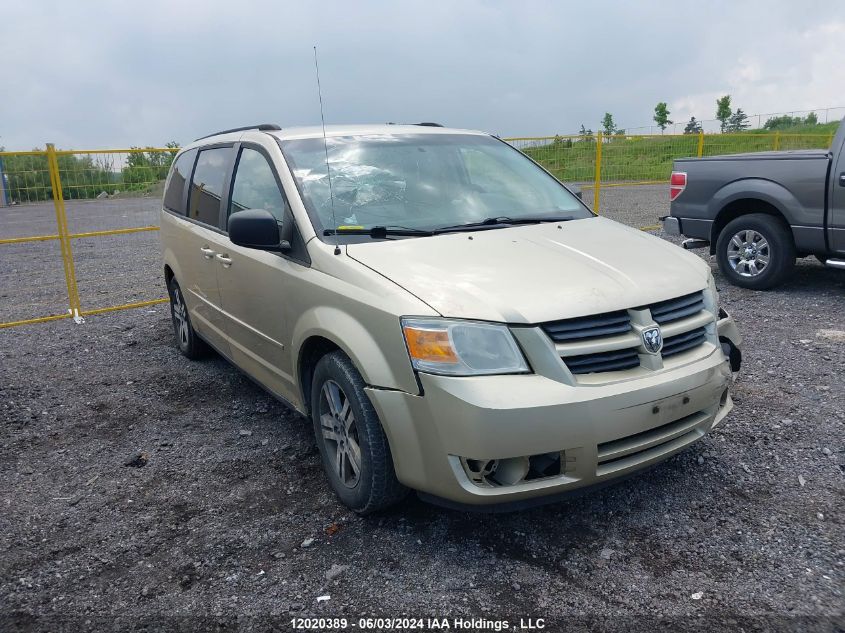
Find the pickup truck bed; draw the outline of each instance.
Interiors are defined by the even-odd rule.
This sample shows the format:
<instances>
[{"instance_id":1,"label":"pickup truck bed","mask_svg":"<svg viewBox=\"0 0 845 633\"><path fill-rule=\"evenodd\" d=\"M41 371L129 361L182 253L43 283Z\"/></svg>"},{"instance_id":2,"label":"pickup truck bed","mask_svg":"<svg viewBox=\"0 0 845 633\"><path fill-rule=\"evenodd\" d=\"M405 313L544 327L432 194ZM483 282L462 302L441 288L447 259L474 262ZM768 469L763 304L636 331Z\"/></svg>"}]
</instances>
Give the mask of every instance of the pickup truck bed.
<instances>
[{"instance_id":1,"label":"pickup truck bed","mask_svg":"<svg viewBox=\"0 0 845 633\"><path fill-rule=\"evenodd\" d=\"M709 246L725 275L735 284L756 289L768 288L782 281L789 273L796 257L814 255L831 266L845 268L845 133L845 124L841 124L830 150L773 151L676 160L673 167L670 215L663 219L667 232L687 236L690 246Z\"/></svg>"}]
</instances>

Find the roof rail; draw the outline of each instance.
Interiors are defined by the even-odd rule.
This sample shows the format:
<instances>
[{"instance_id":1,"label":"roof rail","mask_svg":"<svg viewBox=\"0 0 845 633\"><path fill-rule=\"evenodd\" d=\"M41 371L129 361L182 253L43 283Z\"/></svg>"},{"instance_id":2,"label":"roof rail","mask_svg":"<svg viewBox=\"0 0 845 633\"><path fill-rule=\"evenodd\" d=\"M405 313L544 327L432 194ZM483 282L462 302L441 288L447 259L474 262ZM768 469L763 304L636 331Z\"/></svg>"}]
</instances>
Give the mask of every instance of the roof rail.
<instances>
[{"instance_id":1,"label":"roof rail","mask_svg":"<svg viewBox=\"0 0 845 633\"><path fill-rule=\"evenodd\" d=\"M388 122L387 125L410 125L414 126L437 127L444 127L443 125L435 122L424 122L404 124L402 123Z\"/></svg>"},{"instance_id":2,"label":"roof rail","mask_svg":"<svg viewBox=\"0 0 845 633\"><path fill-rule=\"evenodd\" d=\"M282 129L279 125L275 124L265 123L263 124L251 125L224 130L217 132L195 139L196 141L218 135L248 130L271 131L277 131Z\"/></svg>"}]
</instances>

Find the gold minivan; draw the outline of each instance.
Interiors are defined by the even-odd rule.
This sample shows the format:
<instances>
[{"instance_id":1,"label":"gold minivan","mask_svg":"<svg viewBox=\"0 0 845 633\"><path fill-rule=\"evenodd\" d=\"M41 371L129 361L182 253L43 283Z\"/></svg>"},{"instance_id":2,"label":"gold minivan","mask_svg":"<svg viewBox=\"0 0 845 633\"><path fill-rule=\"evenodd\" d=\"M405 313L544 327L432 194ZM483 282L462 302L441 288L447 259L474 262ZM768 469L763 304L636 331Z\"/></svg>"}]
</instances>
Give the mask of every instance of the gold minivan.
<instances>
[{"instance_id":1,"label":"gold minivan","mask_svg":"<svg viewBox=\"0 0 845 633\"><path fill-rule=\"evenodd\" d=\"M328 481L342 502L358 513L370 513L399 501L411 488L428 500L457 507L482 506L507 510L610 482L652 465L689 446L722 421L732 407L729 386L741 363L741 340L734 322L721 308L708 263L664 240L593 214L574 193L520 151L485 133L420 124L281 129L273 124L228 130L192 143L177 154L166 183L160 218L164 268L179 349L192 360L211 347L281 400L311 419Z\"/></svg>"}]
</instances>

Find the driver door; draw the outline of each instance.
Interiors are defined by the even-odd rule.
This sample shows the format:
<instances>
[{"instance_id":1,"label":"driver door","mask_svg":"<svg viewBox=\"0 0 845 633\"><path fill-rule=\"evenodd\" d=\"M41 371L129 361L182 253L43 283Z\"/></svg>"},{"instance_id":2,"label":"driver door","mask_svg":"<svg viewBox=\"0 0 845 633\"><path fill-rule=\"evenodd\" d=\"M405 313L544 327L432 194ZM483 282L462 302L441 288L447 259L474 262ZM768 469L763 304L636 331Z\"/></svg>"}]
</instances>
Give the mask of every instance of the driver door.
<instances>
[{"instance_id":1,"label":"driver door","mask_svg":"<svg viewBox=\"0 0 845 633\"><path fill-rule=\"evenodd\" d=\"M226 236L224 247L218 258L218 279L226 325L226 331L233 361L272 392L294 402L298 396L290 354L291 326L289 294L295 278L308 268L287 257L276 253L234 245ZM264 209L271 212L280 224L293 221L284 195L269 156L260 146L241 144L232 180L231 193L226 216L248 209Z\"/></svg>"}]
</instances>

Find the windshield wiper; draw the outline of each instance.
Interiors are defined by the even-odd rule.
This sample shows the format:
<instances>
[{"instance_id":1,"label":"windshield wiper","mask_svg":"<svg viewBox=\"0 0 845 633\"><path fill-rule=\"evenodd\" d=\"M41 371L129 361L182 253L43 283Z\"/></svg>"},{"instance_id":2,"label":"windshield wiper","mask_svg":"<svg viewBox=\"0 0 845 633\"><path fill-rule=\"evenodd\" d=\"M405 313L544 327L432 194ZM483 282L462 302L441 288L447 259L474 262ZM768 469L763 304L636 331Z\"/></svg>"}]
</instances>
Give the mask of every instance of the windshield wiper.
<instances>
[{"instance_id":1,"label":"windshield wiper","mask_svg":"<svg viewBox=\"0 0 845 633\"><path fill-rule=\"evenodd\" d=\"M432 236L436 232L429 230L412 228L408 227L394 226L376 226L368 228L357 226L341 226L336 229L324 229L323 236L340 235L363 235L371 237L375 239L381 239L390 236Z\"/></svg>"},{"instance_id":2,"label":"windshield wiper","mask_svg":"<svg viewBox=\"0 0 845 633\"><path fill-rule=\"evenodd\" d=\"M513 218L506 216L499 216L486 218L481 221L442 227L433 230L435 234L439 233L478 229L495 228L504 228L510 226L551 222L561 222L573 220L574 216L529 216Z\"/></svg>"}]
</instances>

